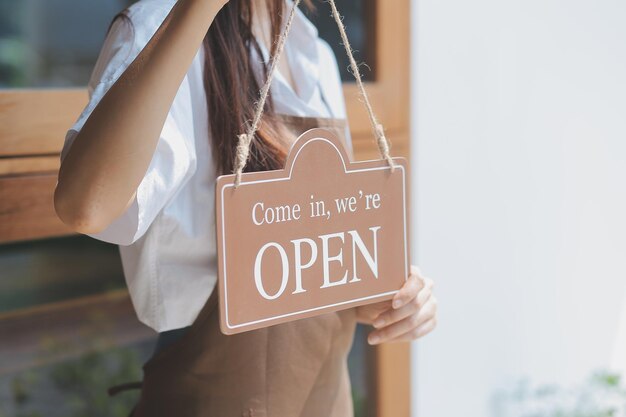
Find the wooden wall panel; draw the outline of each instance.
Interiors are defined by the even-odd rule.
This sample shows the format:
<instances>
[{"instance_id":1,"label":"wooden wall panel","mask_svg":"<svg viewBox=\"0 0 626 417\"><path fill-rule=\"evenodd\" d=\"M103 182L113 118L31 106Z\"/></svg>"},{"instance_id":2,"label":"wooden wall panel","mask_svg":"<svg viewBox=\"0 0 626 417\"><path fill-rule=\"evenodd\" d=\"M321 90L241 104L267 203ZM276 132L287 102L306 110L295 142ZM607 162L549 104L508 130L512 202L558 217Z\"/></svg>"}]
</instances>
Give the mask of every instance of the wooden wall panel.
<instances>
[{"instance_id":1,"label":"wooden wall panel","mask_svg":"<svg viewBox=\"0 0 626 417\"><path fill-rule=\"evenodd\" d=\"M46 90L12 90L0 91L0 157L53 154L59 153L62 147L67 130L76 120L87 102L87 90L82 89Z\"/></svg>"},{"instance_id":2,"label":"wooden wall panel","mask_svg":"<svg viewBox=\"0 0 626 417\"><path fill-rule=\"evenodd\" d=\"M60 164L60 160L58 155L53 155L51 156L39 156L17 157L12 157L0 158L0 177L16 174L49 173L54 173L58 171Z\"/></svg>"},{"instance_id":3,"label":"wooden wall panel","mask_svg":"<svg viewBox=\"0 0 626 417\"><path fill-rule=\"evenodd\" d=\"M0 177L0 243L67 235L74 233L58 219L54 210L53 195L57 180L57 174L43 174L39 175L15 176Z\"/></svg>"}]
</instances>

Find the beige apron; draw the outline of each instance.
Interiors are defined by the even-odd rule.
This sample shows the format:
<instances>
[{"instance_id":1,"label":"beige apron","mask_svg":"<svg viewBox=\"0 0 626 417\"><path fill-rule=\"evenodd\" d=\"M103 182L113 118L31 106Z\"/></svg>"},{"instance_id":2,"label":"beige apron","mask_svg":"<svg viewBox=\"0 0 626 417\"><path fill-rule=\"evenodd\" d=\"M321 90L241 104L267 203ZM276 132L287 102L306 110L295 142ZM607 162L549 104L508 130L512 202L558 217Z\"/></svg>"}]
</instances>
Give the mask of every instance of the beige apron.
<instances>
[{"instance_id":1,"label":"beige apron","mask_svg":"<svg viewBox=\"0 0 626 417\"><path fill-rule=\"evenodd\" d=\"M351 389L347 365L347 357L352 344L356 323L354 308L229 336L221 333L219 324L218 291L214 290L191 327L180 338L156 353L143 367L144 372L140 399L130 416L135 417L298 417L353 417ZM331 130L346 142L346 123L343 119L314 118L280 115L285 124L296 137L312 128L319 127ZM129 383L124 387L114 387L110 392L131 388Z\"/></svg>"}]
</instances>

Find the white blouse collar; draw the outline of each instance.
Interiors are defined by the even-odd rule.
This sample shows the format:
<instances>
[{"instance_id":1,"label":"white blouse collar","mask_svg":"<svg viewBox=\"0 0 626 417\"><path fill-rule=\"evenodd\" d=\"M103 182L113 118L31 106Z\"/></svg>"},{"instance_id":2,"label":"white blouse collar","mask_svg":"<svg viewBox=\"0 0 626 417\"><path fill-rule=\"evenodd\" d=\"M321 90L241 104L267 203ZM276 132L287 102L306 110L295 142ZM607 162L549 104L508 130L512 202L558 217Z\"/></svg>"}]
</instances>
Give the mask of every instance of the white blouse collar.
<instances>
[{"instance_id":1,"label":"white blouse collar","mask_svg":"<svg viewBox=\"0 0 626 417\"><path fill-rule=\"evenodd\" d=\"M281 59L287 59L292 72L297 91L294 91L284 75L277 71L274 78L272 88L282 95L287 95L307 105L311 100L318 85L320 76L319 69L319 57L317 41L319 31L299 8L294 18L291 30L287 38L284 51ZM283 27L293 6L293 0L285 0L285 11ZM263 42L258 42L265 63L269 63L269 53Z\"/></svg>"}]
</instances>

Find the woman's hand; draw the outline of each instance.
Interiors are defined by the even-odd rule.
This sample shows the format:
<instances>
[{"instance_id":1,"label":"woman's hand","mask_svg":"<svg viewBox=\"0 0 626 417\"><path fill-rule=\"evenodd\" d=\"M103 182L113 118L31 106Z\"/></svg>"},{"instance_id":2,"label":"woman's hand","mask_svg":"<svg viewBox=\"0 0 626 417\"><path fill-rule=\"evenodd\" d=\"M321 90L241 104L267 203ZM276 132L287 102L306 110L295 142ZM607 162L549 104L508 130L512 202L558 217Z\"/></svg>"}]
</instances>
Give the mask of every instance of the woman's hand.
<instances>
[{"instance_id":1,"label":"woman's hand","mask_svg":"<svg viewBox=\"0 0 626 417\"><path fill-rule=\"evenodd\" d=\"M372 325L376 328L368 337L368 342L373 345L388 342L410 341L421 337L429 333L435 328L437 320L437 300L432 293L433 285L432 279L423 277L416 266L411 266L411 273L408 279L400 290L391 300L373 304L356 307L357 321Z\"/></svg>"}]
</instances>

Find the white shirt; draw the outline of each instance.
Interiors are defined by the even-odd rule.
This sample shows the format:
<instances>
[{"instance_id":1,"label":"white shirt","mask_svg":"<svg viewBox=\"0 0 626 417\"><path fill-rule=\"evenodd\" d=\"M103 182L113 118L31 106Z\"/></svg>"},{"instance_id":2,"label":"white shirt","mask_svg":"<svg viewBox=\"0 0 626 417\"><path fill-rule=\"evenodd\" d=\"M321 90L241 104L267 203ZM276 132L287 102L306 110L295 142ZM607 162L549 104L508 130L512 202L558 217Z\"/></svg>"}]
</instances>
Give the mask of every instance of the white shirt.
<instances>
[{"instance_id":1,"label":"white shirt","mask_svg":"<svg viewBox=\"0 0 626 417\"><path fill-rule=\"evenodd\" d=\"M217 176L210 143L206 99L203 81L204 50L200 47L179 89L168 114L153 157L145 175L138 187L135 200L124 213L103 231L88 236L118 245L129 292L139 320L159 332L191 325L217 284L214 185ZM328 44L319 38L317 29L299 10L284 49L295 79L297 95L281 73L276 73L271 89L276 111L291 115L345 118L346 114L341 82L335 58ZM149 41L177 0L141 0L129 7L127 18L119 18L114 21L102 47L88 86L90 100L76 122L67 132L61 155L62 161L79 131L100 99ZM263 58L267 61L267 51L262 44ZM288 11L292 5L292 0L286 0ZM328 105L323 104L322 91Z\"/></svg>"}]
</instances>

